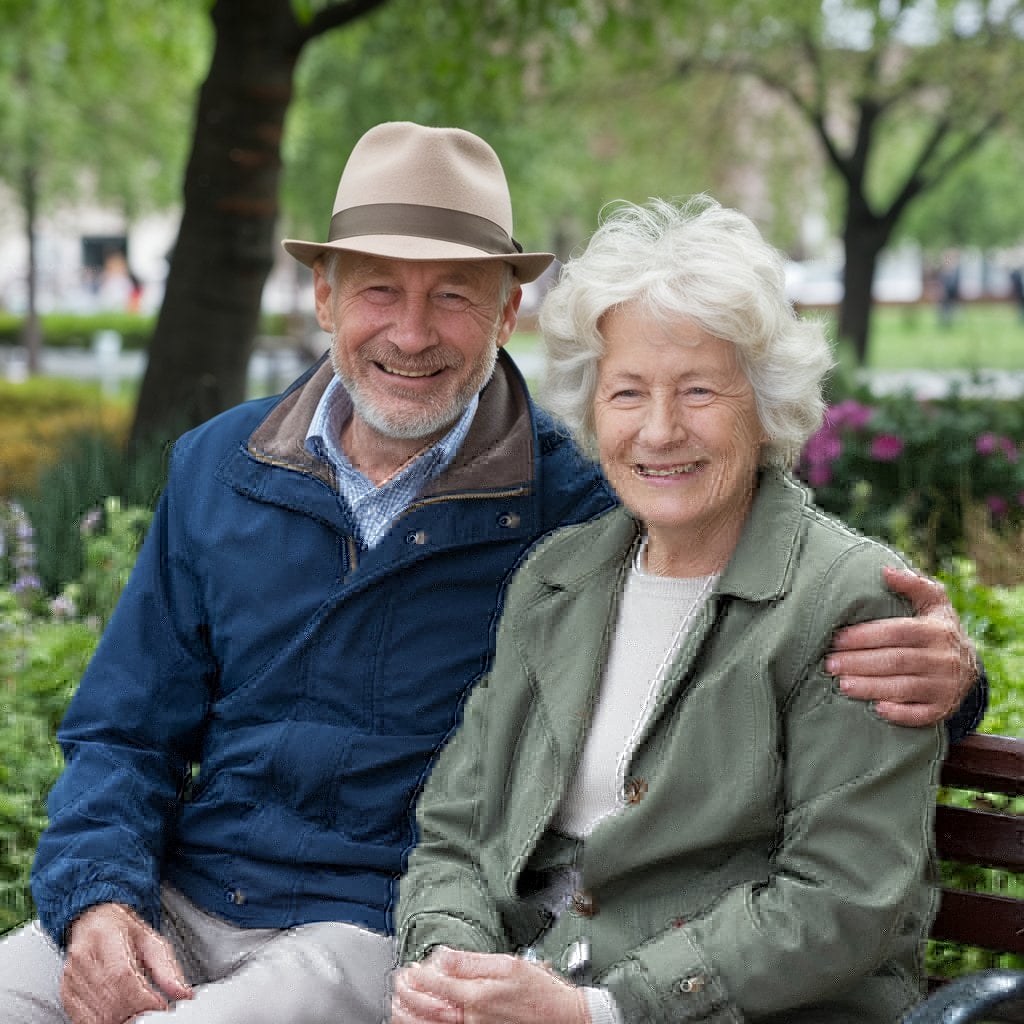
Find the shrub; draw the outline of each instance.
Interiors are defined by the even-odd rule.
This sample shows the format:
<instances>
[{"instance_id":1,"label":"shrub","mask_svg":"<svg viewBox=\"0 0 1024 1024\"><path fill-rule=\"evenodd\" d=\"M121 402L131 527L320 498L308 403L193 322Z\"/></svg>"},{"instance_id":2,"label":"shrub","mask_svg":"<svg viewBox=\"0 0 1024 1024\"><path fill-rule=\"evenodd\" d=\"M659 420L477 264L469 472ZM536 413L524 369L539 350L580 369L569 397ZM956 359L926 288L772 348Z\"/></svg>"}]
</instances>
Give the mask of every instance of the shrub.
<instances>
[{"instance_id":1,"label":"shrub","mask_svg":"<svg viewBox=\"0 0 1024 1024\"><path fill-rule=\"evenodd\" d=\"M5 752L0 767L0 933L30 918L33 913L28 877L39 836L46 823L45 799L63 765L55 737L57 726L115 605L135 559L141 534L150 517L147 509L123 508L114 497L104 503L102 513L92 517L85 535L86 570L80 580L71 583L59 597L47 603L33 587L0 586L0 691L3 695L4 713L0 720L0 748ZM2 509L7 525L14 524L19 543L7 549L6 561L17 559L21 576L32 574L32 530L21 509ZM4 566L5 554L0 550L0 570Z\"/></svg>"},{"instance_id":2,"label":"shrub","mask_svg":"<svg viewBox=\"0 0 1024 1024\"><path fill-rule=\"evenodd\" d=\"M817 503L867 533L889 537L903 529L926 568L934 570L946 556L965 553L964 524L974 507L986 508L989 524L1016 531L1024 522L1024 408L1018 403L965 399L954 393L949 398L923 401L906 394L882 399L849 398L829 407L824 425L806 444L796 472L813 488Z\"/></svg>"},{"instance_id":3,"label":"shrub","mask_svg":"<svg viewBox=\"0 0 1024 1024\"><path fill-rule=\"evenodd\" d=\"M120 335L124 349L142 350L146 348L156 320L151 316L110 311L91 314L58 313L41 315L40 320L44 345L53 348L66 347L89 348L96 333L102 330L114 330ZM12 314L0 313L0 345L16 345L20 343L24 317Z\"/></svg>"},{"instance_id":4,"label":"shrub","mask_svg":"<svg viewBox=\"0 0 1024 1024\"><path fill-rule=\"evenodd\" d=\"M42 471L35 489L20 496L19 500L35 529L38 552L37 570L43 590L50 595L57 594L65 584L78 578L85 567L81 530L83 518L93 509L102 507L106 496L114 496L127 506L153 507L164 482L166 470L165 447L160 443L128 452L106 433L94 432L72 439L59 449L56 461Z\"/></svg>"},{"instance_id":5,"label":"shrub","mask_svg":"<svg viewBox=\"0 0 1024 1024\"><path fill-rule=\"evenodd\" d=\"M127 350L146 350L156 322L155 316L126 312L104 311L90 314L60 313L45 314L40 317L44 346L52 348L90 348L97 333L104 330L114 330L121 336L123 348ZM0 345L14 346L21 343L23 316L0 312ZM283 314L264 314L260 317L260 334L281 336L288 334L287 317Z\"/></svg>"},{"instance_id":6,"label":"shrub","mask_svg":"<svg viewBox=\"0 0 1024 1024\"><path fill-rule=\"evenodd\" d=\"M95 385L35 378L22 384L0 383L0 430L4 439L0 464L0 497L27 494L37 487L41 472L60 459L68 440L85 435L99 435L119 444L127 436L132 411L127 403L104 399Z\"/></svg>"}]
</instances>

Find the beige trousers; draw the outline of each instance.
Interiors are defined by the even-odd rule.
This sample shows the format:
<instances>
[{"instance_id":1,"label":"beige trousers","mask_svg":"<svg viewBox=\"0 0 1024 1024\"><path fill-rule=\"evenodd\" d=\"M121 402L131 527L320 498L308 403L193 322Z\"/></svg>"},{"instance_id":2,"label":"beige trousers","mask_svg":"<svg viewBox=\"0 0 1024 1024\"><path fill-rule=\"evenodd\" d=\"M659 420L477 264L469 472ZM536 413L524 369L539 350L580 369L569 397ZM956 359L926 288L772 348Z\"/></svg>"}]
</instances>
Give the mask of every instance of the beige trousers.
<instances>
[{"instance_id":1,"label":"beige trousers","mask_svg":"<svg viewBox=\"0 0 1024 1024\"><path fill-rule=\"evenodd\" d=\"M174 1005L173 1013L151 1012L135 1018L147 1024L281 1024L379 1024L384 1017L389 972L395 959L393 941L385 936L345 923L316 923L285 930L239 928L201 910L175 889L163 888L161 932L171 943L195 995ZM4 1024L69 1024L60 1002L61 955L36 921L0 939L0 1021Z\"/></svg>"}]
</instances>

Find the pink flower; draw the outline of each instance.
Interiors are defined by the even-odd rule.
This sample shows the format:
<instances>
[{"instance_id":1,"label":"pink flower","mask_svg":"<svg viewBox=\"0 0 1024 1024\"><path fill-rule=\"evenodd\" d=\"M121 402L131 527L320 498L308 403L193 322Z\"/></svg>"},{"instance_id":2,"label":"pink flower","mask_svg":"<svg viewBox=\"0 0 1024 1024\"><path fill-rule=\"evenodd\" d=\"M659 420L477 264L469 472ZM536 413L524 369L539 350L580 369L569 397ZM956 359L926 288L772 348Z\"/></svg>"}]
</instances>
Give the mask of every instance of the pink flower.
<instances>
[{"instance_id":1,"label":"pink flower","mask_svg":"<svg viewBox=\"0 0 1024 1024\"><path fill-rule=\"evenodd\" d=\"M994 453L1000 445L996 435L990 432L986 432L978 436L976 440L976 450L978 454L985 455L990 455Z\"/></svg>"},{"instance_id":2,"label":"pink flower","mask_svg":"<svg viewBox=\"0 0 1024 1024\"><path fill-rule=\"evenodd\" d=\"M993 517L998 518L1006 514L1010 505L1004 498L994 495L990 495L985 500L987 506Z\"/></svg>"},{"instance_id":3,"label":"pink flower","mask_svg":"<svg viewBox=\"0 0 1024 1024\"><path fill-rule=\"evenodd\" d=\"M854 430L860 430L869 423L874 414L873 408L851 399L847 399L831 407L826 414L827 422L832 426L836 427L847 426Z\"/></svg>"},{"instance_id":4,"label":"pink flower","mask_svg":"<svg viewBox=\"0 0 1024 1024\"><path fill-rule=\"evenodd\" d=\"M806 472L806 482L812 487L822 487L827 485L832 479L832 472L830 467L826 464L819 463L811 465ZM1021 495L1022 499L1024 499L1024 494Z\"/></svg>"},{"instance_id":5,"label":"pink flower","mask_svg":"<svg viewBox=\"0 0 1024 1024\"><path fill-rule=\"evenodd\" d=\"M901 438L892 434L880 434L871 443L871 457L877 461L888 462L896 460L903 452L904 444Z\"/></svg>"},{"instance_id":6,"label":"pink flower","mask_svg":"<svg viewBox=\"0 0 1024 1024\"><path fill-rule=\"evenodd\" d=\"M999 442L1000 446L1008 462L1012 464L1017 462L1019 458L1019 452L1016 444L1010 437L1000 437Z\"/></svg>"},{"instance_id":7,"label":"pink flower","mask_svg":"<svg viewBox=\"0 0 1024 1024\"><path fill-rule=\"evenodd\" d=\"M819 430L808 440L805 449L805 458L812 464L828 464L839 458L842 453L842 442L838 436L827 427Z\"/></svg>"}]
</instances>

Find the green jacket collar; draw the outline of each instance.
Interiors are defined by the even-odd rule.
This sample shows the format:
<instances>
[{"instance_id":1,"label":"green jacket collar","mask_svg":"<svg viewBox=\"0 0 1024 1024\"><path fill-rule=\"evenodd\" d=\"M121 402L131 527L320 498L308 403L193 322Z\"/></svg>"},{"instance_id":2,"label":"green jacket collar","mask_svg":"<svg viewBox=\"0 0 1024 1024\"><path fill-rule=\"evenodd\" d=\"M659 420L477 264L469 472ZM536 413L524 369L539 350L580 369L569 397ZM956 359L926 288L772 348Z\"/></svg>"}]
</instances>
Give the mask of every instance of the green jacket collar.
<instances>
[{"instance_id":1,"label":"green jacket collar","mask_svg":"<svg viewBox=\"0 0 1024 1024\"><path fill-rule=\"evenodd\" d=\"M761 471L757 492L737 547L718 582L716 592L755 602L775 600L785 595L790 587L797 553L802 511L809 502L807 492L788 475L776 468ZM545 568L544 582L555 589L574 589L597 573L612 571L618 575L639 543L642 525L620 506L610 513L598 537L592 538L595 542L573 552L573 557Z\"/></svg>"}]
</instances>

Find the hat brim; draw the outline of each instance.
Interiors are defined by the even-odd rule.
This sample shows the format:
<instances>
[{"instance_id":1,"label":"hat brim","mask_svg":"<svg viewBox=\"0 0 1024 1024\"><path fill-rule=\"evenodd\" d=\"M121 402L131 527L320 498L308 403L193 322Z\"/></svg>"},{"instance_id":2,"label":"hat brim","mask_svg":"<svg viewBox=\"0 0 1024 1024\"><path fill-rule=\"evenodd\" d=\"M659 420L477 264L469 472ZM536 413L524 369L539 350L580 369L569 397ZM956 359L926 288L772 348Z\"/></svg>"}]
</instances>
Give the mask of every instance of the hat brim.
<instances>
[{"instance_id":1,"label":"hat brim","mask_svg":"<svg viewBox=\"0 0 1024 1024\"><path fill-rule=\"evenodd\" d=\"M553 253L528 253L492 254L458 243L416 236L390 235L370 235L341 239L333 242L321 243L292 239L282 240L282 247L298 261L311 268L319 257L325 253L342 251L360 253L392 259L415 261L460 260L485 263L504 262L513 265L519 283L528 283L537 279L556 258Z\"/></svg>"}]
</instances>

